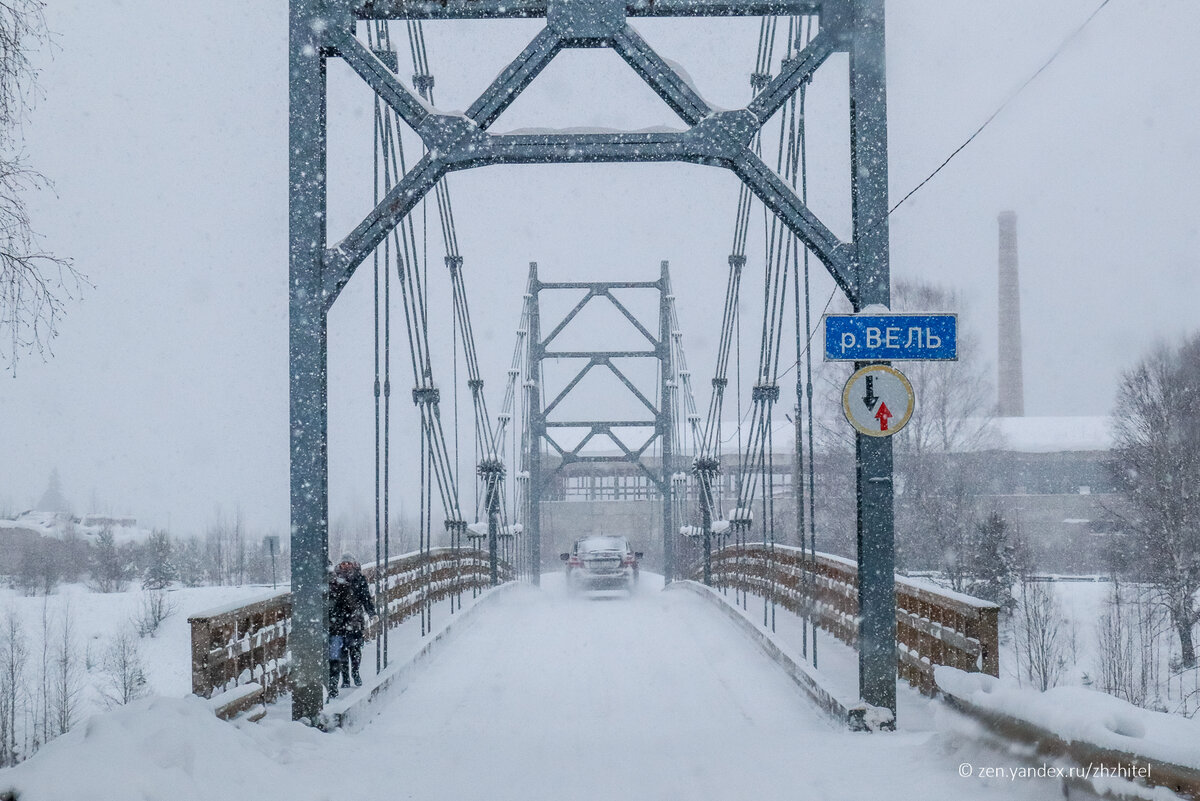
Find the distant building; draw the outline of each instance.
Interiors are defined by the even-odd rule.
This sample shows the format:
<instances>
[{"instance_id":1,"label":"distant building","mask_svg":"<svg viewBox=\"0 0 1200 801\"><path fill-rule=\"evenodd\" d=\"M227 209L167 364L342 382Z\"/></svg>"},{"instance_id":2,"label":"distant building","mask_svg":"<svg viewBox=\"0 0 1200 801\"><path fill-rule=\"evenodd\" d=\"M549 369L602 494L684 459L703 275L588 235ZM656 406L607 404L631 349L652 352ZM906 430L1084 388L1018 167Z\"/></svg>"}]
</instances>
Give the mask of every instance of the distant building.
<instances>
[{"instance_id":1,"label":"distant building","mask_svg":"<svg viewBox=\"0 0 1200 801\"><path fill-rule=\"evenodd\" d=\"M1100 574L1106 571L1106 550L1111 537L1121 534L1120 516L1125 504L1109 466L1109 419L1104 417L1012 417L995 419L995 448L946 455L961 473L978 509L997 508L1025 541L1037 571L1053 573ZM548 565L575 537L593 533L627 534L647 553L647 564L656 569L662 546L661 504L655 487L635 465L620 463L571 465L569 471L551 479L544 495L543 522L544 561ZM853 459L849 452L835 455L818 453L816 465L817 548L852 558L855 549ZM786 544L797 544L793 442L786 427L779 426L775 434L772 491L776 541ZM726 453L715 491L720 518L736 504L739 467L737 453ZM687 481L688 498L680 506L686 519L676 520L679 525L698 525L694 482ZM753 507L756 521L750 537L761 538L762 501L764 494L761 484ZM684 457L677 468L687 474L690 458Z\"/></svg>"},{"instance_id":2,"label":"distant building","mask_svg":"<svg viewBox=\"0 0 1200 801\"><path fill-rule=\"evenodd\" d=\"M996 420L1003 444L1000 448L974 454L966 460L982 501L990 500L1019 531L1039 572L1104 573L1109 539L1122 533L1120 519L1128 505L1118 486L1110 464L1111 425L1108 417L1011 417Z\"/></svg>"}]
</instances>

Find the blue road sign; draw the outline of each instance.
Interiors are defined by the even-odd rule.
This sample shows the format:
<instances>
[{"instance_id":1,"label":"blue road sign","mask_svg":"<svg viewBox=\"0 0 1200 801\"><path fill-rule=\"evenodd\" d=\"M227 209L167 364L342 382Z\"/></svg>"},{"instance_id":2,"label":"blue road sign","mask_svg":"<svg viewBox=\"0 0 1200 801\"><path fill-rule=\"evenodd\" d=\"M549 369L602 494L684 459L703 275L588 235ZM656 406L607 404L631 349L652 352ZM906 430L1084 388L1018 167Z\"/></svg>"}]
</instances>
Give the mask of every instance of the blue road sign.
<instances>
[{"instance_id":1,"label":"blue road sign","mask_svg":"<svg viewBox=\"0 0 1200 801\"><path fill-rule=\"evenodd\" d=\"M957 360L957 316L953 314L830 314L825 316L825 361L834 361Z\"/></svg>"}]
</instances>

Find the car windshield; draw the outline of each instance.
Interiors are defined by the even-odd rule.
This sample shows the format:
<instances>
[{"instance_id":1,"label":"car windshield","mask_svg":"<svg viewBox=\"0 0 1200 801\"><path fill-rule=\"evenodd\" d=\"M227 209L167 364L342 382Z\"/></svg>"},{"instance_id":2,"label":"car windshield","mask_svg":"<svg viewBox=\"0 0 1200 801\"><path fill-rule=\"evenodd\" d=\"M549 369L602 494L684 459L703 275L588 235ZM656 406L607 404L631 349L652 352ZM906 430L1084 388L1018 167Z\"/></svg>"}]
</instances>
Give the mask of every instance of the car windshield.
<instances>
[{"instance_id":1,"label":"car windshield","mask_svg":"<svg viewBox=\"0 0 1200 801\"><path fill-rule=\"evenodd\" d=\"M577 544L576 551L582 553L601 551L610 551L615 550L624 551L628 550L625 538L604 536L605 537L592 537L582 540Z\"/></svg>"}]
</instances>

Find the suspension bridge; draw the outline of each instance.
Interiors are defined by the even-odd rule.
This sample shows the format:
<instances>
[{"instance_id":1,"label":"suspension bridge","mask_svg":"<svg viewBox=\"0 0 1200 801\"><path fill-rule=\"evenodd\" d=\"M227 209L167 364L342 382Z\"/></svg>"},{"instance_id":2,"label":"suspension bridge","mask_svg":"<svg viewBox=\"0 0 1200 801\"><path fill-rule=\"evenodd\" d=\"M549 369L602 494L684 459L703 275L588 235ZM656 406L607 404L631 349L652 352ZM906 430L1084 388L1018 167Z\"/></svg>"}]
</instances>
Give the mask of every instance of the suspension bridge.
<instances>
[{"instance_id":1,"label":"suspension bridge","mask_svg":"<svg viewBox=\"0 0 1200 801\"><path fill-rule=\"evenodd\" d=\"M293 616L307 623L291 632L293 703L296 718L313 718L322 705L324 588L328 549L328 506L326 338L328 312L359 265L371 259L375 271L378 558L388 562L392 294L398 287L412 370L412 399L420 414L420 542L423 550L444 534L454 549L475 534L488 542L491 580L498 580L502 538L522 575L537 585L544 559L541 501L547 478L579 465L614 459L582 452L598 436L618 447L616 459L638 466L662 499L662 569L669 582L683 575L678 531L700 536L704 575L710 579L714 532L746 543L760 498L762 541L775 543L771 433L791 281L798 361L807 356L813 318L808 292L801 325L799 284L808 285L811 252L856 309L888 302L886 113L882 3L633 3L599 0L528 6L497 3L293 3L291 45L291 371ZM707 417L698 414L666 265L656 282L544 283L531 271L503 408L494 422L486 405L447 173L486 165L676 161L724 167L740 178L718 357ZM612 48L689 127L679 132L491 134L487 129L561 50ZM858 437L860 690L868 704L894 709L895 650L890 439ZM485 489L486 533L474 531L461 512L459 479L447 439L429 335L431 297L412 211L430 191L435 198L452 290L452 319L472 399L479 479ZM718 110L701 97L678 67L657 53L628 21L635 16L763 16L748 105L735 111ZM334 244L326 243L326 62L342 59L375 93L375 207L353 230ZM850 53L853 241L840 241L807 206L804 93L815 71L836 51ZM427 19L544 17L546 25L464 114L438 112L423 26ZM720 468L721 423L753 205L756 201L772 214L765 241L764 311L752 405L732 510L726 520L712 480ZM598 298L610 302L647 340L642 350L554 351L550 345L583 307ZM554 420L551 414L566 395L594 369L609 370L645 407L641 419ZM538 297L552 290L584 290L584 298L544 336ZM614 293L657 289L660 301L658 324L645 326ZM583 360L583 366L556 397L548 397L542 378L545 360ZM637 387L617 361L643 358L657 361L657 399ZM405 20L413 72L411 87L399 78L400 54L389 29L391 20ZM404 152L404 129L420 138L420 156ZM780 135L772 153L763 129L778 117ZM685 527L689 494L698 499L697 525ZM506 439L519 444L519 464L505 465ZM652 432L641 444L627 443L621 434L641 428ZM585 432L573 446L559 443L571 428ZM805 392L812 421L811 370ZM522 405L519 431L513 410ZM558 464L543 464L547 450Z\"/></svg>"},{"instance_id":2,"label":"suspension bridge","mask_svg":"<svg viewBox=\"0 0 1200 801\"><path fill-rule=\"evenodd\" d=\"M381 742L405 741L404 769L453 777L465 758L497 788L565 787L601 753L609 783L571 796L631 794L666 762L680 767L656 795L678 797L732 782L726 792L799 785L832 788L826 796L889 792L888 771L912 774L922 797L966 798L949 755L923 752L918 741L851 741L831 731L904 729L905 700L938 694L939 667L998 676L1000 648L996 605L895 577L891 438L855 434L856 559L819 552L811 340L830 298L812 296L813 270L824 269L854 311L890 304L884 0L291 0L291 230L290 279L292 586L264 601L193 618L193 689L228 718L287 698L293 718L324 726L369 727ZM723 168L738 177L715 364L706 386L693 379L669 263L621 281L558 280L553 266L529 266L501 403L493 415L472 320L466 256L460 250L448 174L491 165L607 163L680 162ZM369 263L373 272L376 554L366 571L381 615L370 625L377 675L356 697L327 701L328 442L327 317L351 277ZM679 131L491 133L488 129L561 50L610 48L671 108L685 127ZM646 560L657 569L631 603L567 603L558 576L544 573L583 525L547 510L571 494L641 503L619 532L656 547ZM636 18L761 17L745 107L721 111L703 98L683 72L637 33ZM373 91L374 154L373 209L344 236L327 232L327 63L341 60ZM544 26L463 114L439 111L425 22L511 18L544 20ZM848 54L851 238L840 240L808 206L806 91L818 70L836 54ZM394 554L392 482L397 469L418 478L418 549ZM450 297L436 297L428 271L429 238L411 213L432 194ZM398 463L392 447L393 389L406 388L403 413L419 417L420 449ZM742 348L742 278L752 268L762 279L761 326ZM615 345L595 326L566 336L598 304L635 332L636 345ZM775 441L784 381L794 368L794 432L786 464ZM448 376L470 394L468 443L442 397ZM1044 787L972 786L978 797L1045 797ZM843 769L851 749L884 767L871 778ZM598 374L615 382L624 402L585 389ZM1004 736L1043 747L1048 740L1014 723ZM452 355L443 360L429 333L450 326ZM761 249L748 250L754 209L764 211ZM762 771L712 773L712 766L756 761ZM813 758L795 768L782 743L794 744ZM753 362L753 382L742 383L743 350ZM470 795L442 784L430 797ZM466 479L456 466L467 451L474 456ZM412 672L414 653L438 668ZM729 403L737 404L736 438L728 422ZM430 658L431 648L453 628L457 633ZM429 645L409 648L415 630Z\"/></svg>"}]
</instances>

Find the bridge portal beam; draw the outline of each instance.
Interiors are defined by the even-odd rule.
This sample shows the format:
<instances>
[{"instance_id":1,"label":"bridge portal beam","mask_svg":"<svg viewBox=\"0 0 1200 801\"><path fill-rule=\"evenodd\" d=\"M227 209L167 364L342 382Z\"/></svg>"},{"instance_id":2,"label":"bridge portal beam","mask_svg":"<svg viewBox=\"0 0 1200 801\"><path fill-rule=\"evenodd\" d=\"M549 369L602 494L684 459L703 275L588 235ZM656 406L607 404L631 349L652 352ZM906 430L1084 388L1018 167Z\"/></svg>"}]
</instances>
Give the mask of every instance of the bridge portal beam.
<instances>
[{"instance_id":1,"label":"bridge portal beam","mask_svg":"<svg viewBox=\"0 0 1200 801\"><path fill-rule=\"evenodd\" d=\"M474 19L543 18L547 16L550 0L357 0L353 5L354 16L364 19ZM624 4L626 16L643 17L791 16L815 14L831 5L831 0L627 0Z\"/></svg>"}]
</instances>

